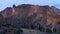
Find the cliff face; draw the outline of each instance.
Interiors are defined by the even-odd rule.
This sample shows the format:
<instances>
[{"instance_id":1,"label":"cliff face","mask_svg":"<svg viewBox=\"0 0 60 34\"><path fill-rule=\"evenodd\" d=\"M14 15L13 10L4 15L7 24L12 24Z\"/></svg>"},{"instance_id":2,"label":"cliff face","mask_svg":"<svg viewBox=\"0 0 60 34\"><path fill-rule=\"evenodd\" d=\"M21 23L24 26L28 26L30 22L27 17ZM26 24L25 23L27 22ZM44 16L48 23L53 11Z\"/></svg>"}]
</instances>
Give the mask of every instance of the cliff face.
<instances>
[{"instance_id":1,"label":"cliff face","mask_svg":"<svg viewBox=\"0 0 60 34\"><path fill-rule=\"evenodd\" d=\"M32 21L30 21L31 24L35 24L35 25L41 24L42 26L46 26L46 27L51 25L54 26L57 25L56 23L58 22L60 22L60 13L59 12L60 12L60 10L54 7L54 6L50 7L49 6L38 6L38 5L23 4L23 5L15 6L14 4L13 7L8 7L5 10L1 11L1 13L0 13L3 16L3 18L9 18L9 17L12 17L15 18L15 17L19 19L22 19L24 17L24 20L25 18L30 16L31 17L32 16L31 20L32 19ZM35 23L38 23L38 24L35 24ZM23 20L22 20L23 21ZM25 21L25 20L24 21ZM21 22L20 22L21 23ZM28 24L29 24L29 23Z\"/></svg>"}]
</instances>

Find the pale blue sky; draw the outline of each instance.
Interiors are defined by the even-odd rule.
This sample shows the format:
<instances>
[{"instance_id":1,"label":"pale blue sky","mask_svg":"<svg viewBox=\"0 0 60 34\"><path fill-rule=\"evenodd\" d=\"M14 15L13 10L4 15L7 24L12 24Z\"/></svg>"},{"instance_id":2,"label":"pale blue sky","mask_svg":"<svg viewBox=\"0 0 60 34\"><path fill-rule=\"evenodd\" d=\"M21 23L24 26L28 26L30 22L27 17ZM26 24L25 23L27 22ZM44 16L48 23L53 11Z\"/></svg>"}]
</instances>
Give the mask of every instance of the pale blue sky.
<instances>
[{"instance_id":1,"label":"pale blue sky","mask_svg":"<svg viewBox=\"0 0 60 34\"><path fill-rule=\"evenodd\" d=\"M24 4L28 4L41 5L45 5L54 6L60 9L60 0L0 0L0 11L6 8L7 7L12 7L13 4L17 5Z\"/></svg>"}]
</instances>

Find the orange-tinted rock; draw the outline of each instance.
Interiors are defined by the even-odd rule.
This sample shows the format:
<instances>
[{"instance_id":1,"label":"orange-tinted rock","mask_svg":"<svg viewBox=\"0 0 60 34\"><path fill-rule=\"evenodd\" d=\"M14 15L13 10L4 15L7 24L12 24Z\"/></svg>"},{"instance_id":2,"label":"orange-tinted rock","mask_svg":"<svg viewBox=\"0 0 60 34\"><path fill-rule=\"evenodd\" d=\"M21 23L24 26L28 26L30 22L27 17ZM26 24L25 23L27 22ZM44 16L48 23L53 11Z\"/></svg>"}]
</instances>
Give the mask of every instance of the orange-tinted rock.
<instances>
[{"instance_id":1,"label":"orange-tinted rock","mask_svg":"<svg viewBox=\"0 0 60 34\"><path fill-rule=\"evenodd\" d=\"M34 5L24 4L22 5L17 6L13 5L15 6L11 8L9 7L7 8L1 12L1 15L5 18L13 16L18 16L16 15L21 16L30 16L34 14L35 13L37 15L33 21L33 22L37 20L42 17L44 17L47 21L47 25L51 24L55 25L59 20L60 22L60 15L55 12L58 12L59 10L60 9L57 10L57 8L46 6L40 6Z\"/></svg>"}]
</instances>

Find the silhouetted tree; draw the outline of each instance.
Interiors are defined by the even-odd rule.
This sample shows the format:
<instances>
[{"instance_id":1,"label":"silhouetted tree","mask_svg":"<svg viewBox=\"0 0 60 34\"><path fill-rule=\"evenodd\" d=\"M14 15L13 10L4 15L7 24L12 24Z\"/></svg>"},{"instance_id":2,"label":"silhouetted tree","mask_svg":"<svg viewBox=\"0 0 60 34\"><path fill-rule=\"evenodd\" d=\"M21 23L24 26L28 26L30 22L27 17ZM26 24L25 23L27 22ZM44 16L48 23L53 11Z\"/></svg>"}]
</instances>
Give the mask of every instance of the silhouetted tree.
<instances>
[{"instance_id":1,"label":"silhouetted tree","mask_svg":"<svg viewBox=\"0 0 60 34\"><path fill-rule=\"evenodd\" d=\"M60 33L60 28L59 31Z\"/></svg>"},{"instance_id":2,"label":"silhouetted tree","mask_svg":"<svg viewBox=\"0 0 60 34\"><path fill-rule=\"evenodd\" d=\"M6 34L7 30L5 30L7 29L3 30L2 34Z\"/></svg>"},{"instance_id":3,"label":"silhouetted tree","mask_svg":"<svg viewBox=\"0 0 60 34\"><path fill-rule=\"evenodd\" d=\"M46 30L47 33L52 33L52 29L51 31L48 27Z\"/></svg>"},{"instance_id":4,"label":"silhouetted tree","mask_svg":"<svg viewBox=\"0 0 60 34\"><path fill-rule=\"evenodd\" d=\"M34 29L37 28L33 25L31 25L31 29Z\"/></svg>"},{"instance_id":5,"label":"silhouetted tree","mask_svg":"<svg viewBox=\"0 0 60 34\"><path fill-rule=\"evenodd\" d=\"M14 31L14 34L19 34L23 32L24 31L19 28L16 28L18 29Z\"/></svg>"},{"instance_id":6,"label":"silhouetted tree","mask_svg":"<svg viewBox=\"0 0 60 34\"><path fill-rule=\"evenodd\" d=\"M43 32L44 30L43 26L40 25L39 28L39 30Z\"/></svg>"},{"instance_id":7,"label":"silhouetted tree","mask_svg":"<svg viewBox=\"0 0 60 34\"><path fill-rule=\"evenodd\" d=\"M57 31L57 29L55 28L53 28L53 32L56 33Z\"/></svg>"},{"instance_id":8,"label":"silhouetted tree","mask_svg":"<svg viewBox=\"0 0 60 34\"><path fill-rule=\"evenodd\" d=\"M3 18L0 18L0 27L1 27L3 23L4 25L5 21Z\"/></svg>"}]
</instances>

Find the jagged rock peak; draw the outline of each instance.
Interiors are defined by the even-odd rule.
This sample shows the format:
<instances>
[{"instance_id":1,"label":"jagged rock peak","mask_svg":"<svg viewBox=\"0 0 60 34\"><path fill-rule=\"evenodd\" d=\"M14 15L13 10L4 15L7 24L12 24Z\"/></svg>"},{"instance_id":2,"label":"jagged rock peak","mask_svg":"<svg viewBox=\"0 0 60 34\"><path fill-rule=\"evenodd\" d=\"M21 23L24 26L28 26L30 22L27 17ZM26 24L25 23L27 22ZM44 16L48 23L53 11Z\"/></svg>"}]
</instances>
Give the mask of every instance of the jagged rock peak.
<instances>
[{"instance_id":1,"label":"jagged rock peak","mask_svg":"<svg viewBox=\"0 0 60 34\"><path fill-rule=\"evenodd\" d=\"M26 6L35 6L46 7L50 7L47 5L42 6L38 5L28 4L23 4L16 6L14 3L13 7L17 7Z\"/></svg>"}]
</instances>

